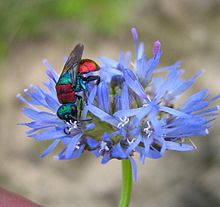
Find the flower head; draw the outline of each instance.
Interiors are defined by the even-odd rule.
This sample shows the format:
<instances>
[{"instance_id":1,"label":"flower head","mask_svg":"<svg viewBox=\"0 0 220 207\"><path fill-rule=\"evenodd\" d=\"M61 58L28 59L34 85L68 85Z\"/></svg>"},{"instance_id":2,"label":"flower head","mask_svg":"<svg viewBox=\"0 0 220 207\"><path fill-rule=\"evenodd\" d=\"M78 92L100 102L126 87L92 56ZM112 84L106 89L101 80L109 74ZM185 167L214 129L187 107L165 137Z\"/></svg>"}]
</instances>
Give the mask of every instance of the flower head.
<instances>
[{"instance_id":1,"label":"flower head","mask_svg":"<svg viewBox=\"0 0 220 207\"><path fill-rule=\"evenodd\" d=\"M207 90L202 90L189 97L181 106L177 105L177 101L182 94L193 85L196 79L201 75L203 71L199 72L189 80L184 80L183 76L183 71L180 67L179 61L170 66L158 68L160 58L162 54L161 45L159 41L155 41L152 54L152 58L147 59L144 53L144 43L138 43L137 31L133 28L131 31L134 39L136 55L133 62L130 53L120 53L119 60L117 61L104 57L99 58L102 64L99 73L101 81L98 85L87 83L86 87L88 95L88 99L84 97L84 106L81 115L81 120L91 117L91 121L79 122L69 122L59 119L56 114L57 111L60 106L56 95L55 86L58 80L58 76L52 67L46 61L48 82L44 84L48 90L43 89L35 86L30 86L30 89L25 89L25 94L29 96L31 100L26 100L20 95L16 96L28 106L23 111L26 116L32 120L32 122L22 124L31 128L27 133L28 136L38 141L54 140L52 143L40 157L44 157L54 149L60 142L64 144L64 149L55 158L60 160L71 159L79 157L83 151L89 151L96 157L102 157L102 164L106 163L112 159L129 159L132 165L133 171L133 178L136 179L136 165L133 157L138 153L140 162L143 164L146 158L156 159L162 157L167 150L184 151L191 151L196 148L191 139L192 136L206 136L220 107L212 105L220 96L210 98ZM46 111L42 111L40 107L44 107Z\"/></svg>"}]
</instances>

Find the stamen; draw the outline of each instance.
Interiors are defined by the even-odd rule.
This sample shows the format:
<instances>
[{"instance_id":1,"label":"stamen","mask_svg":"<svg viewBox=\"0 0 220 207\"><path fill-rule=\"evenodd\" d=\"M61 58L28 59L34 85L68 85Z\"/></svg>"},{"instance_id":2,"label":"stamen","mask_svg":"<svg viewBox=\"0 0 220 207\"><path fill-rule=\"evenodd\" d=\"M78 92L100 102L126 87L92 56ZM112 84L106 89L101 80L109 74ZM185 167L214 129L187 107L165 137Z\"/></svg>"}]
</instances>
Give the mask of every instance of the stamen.
<instances>
[{"instance_id":1,"label":"stamen","mask_svg":"<svg viewBox=\"0 0 220 207\"><path fill-rule=\"evenodd\" d=\"M189 142L190 142L194 149L197 149L197 147L193 141L189 138L188 137ZM180 145L182 145L185 141L185 139L183 138L179 139L181 140Z\"/></svg>"},{"instance_id":2,"label":"stamen","mask_svg":"<svg viewBox=\"0 0 220 207\"><path fill-rule=\"evenodd\" d=\"M71 125L72 125L74 129L77 129L78 127L78 121L71 122L73 121L71 120L69 121Z\"/></svg>"},{"instance_id":3,"label":"stamen","mask_svg":"<svg viewBox=\"0 0 220 207\"><path fill-rule=\"evenodd\" d=\"M130 141L128 137L127 140L127 141L129 145L133 144L136 140L136 138L132 138Z\"/></svg>"},{"instance_id":4,"label":"stamen","mask_svg":"<svg viewBox=\"0 0 220 207\"><path fill-rule=\"evenodd\" d=\"M75 147L76 150L77 148L77 151L80 147L80 142L78 142Z\"/></svg>"},{"instance_id":5,"label":"stamen","mask_svg":"<svg viewBox=\"0 0 220 207\"><path fill-rule=\"evenodd\" d=\"M147 136L148 137L150 137L153 132L153 130L149 121L146 122L147 126L147 127L144 128L143 131Z\"/></svg>"},{"instance_id":6,"label":"stamen","mask_svg":"<svg viewBox=\"0 0 220 207\"><path fill-rule=\"evenodd\" d=\"M109 151L109 147L107 146L107 142L103 141L101 141L101 144L99 152L100 153L104 151Z\"/></svg>"},{"instance_id":7,"label":"stamen","mask_svg":"<svg viewBox=\"0 0 220 207\"><path fill-rule=\"evenodd\" d=\"M121 123L120 121L117 126L119 128L124 127L127 123L128 125L129 119L129 118L125 116L126 117L121 117L120 119Z\"/></svg>"},{"instance_id":8,"label":"stamen","mask_svg":"<svg viewBox=\"0 0 220 207\"><path fill-rule=\"evenodd\" d=\"M197 149L197 147L194 143L190 138L188 138L194 149Z\"/></svg>"},{"instance_id":9,"label":"stamen","mask_svg":"<svg viewBox=\"0 0 220 207\"><path fill-rule=\"evenodd\" d=\"M64 131L65 134L70 135L72 131L73 131L79 128L79 122L78 121L74 121L74 122L71 120L68 122L65 123L69 126L65 128Z\"/></svg>"}]
</instances>

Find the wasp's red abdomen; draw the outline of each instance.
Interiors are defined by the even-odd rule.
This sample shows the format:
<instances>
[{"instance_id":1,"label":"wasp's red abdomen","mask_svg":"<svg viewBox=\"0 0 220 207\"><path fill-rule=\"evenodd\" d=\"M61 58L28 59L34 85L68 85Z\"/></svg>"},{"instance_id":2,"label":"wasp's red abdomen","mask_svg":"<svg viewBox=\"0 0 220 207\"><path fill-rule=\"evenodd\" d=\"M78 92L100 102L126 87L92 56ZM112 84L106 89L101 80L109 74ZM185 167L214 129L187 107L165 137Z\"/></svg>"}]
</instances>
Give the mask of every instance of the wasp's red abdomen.
<instances>
[{"instance_id":1,"label":"wasp's red abdomen","mask_svg":"<svg viewBox=\"0 0 220 207\"><path fill-rule=\"evenodd\" d=\"M95 61L88 59L84 59L82 60L81 60L78 66L79 73L83 74L96 71L99 70L99 66L97 65Z\"/></svg>"},{"instance_id":2,"label":"wasp's red abdomen","mask_svg":"<svg viewBox=\"0 0 220 207\"><path fill-rule=\"evenodd\" d=\"M63 104L68 103L75 102L74 91L72 88L72 85L70 84L66 84L64 85L58 85L54 86L56 87L57 96L60 103Z\"/></svg>"}]
</instances>

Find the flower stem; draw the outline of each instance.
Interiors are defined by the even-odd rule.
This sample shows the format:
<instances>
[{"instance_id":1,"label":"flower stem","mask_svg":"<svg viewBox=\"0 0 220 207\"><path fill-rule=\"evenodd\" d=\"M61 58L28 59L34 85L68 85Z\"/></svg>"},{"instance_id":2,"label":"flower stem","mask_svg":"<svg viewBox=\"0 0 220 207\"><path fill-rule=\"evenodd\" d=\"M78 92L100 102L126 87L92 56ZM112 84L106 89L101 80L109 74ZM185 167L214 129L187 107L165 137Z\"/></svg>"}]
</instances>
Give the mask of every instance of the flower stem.
<instances>
[{"instance_id":1,"label":"flower stem","mask_svg":"<svg viewBox=\"0 0 220 207\"><path fill-rule=\"evenodd\" d=\"M132 173L131 164L129 160L128 159L126 160L122 160L122 187L121 192L119 206L117 207L128 207L130 202L131 193L132 187Z\"/></svg>"}]
</instances>

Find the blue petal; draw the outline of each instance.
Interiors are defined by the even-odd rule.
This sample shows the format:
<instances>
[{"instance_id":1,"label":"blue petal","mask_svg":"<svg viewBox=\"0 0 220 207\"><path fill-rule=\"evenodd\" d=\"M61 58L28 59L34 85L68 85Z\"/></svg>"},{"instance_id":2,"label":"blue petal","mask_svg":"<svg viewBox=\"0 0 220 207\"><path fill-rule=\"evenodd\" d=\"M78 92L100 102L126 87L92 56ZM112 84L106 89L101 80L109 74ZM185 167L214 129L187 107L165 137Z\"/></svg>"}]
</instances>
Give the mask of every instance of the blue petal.
<instances>
[{"instance_id":1,"label":"blue petal","mask_svg":"<svg viewBox=\"0 0 220 207\"><path fill-rule=\"evenodd\" d=\"M145 78L145 70L144 70L146 63L146 55L143 54L142 58L138 59L136 62L136 69L135 71L141 83L143 83L143 82Z\"/></svg>"},{"instance_id":2,"label":"blue petal","mask_svg":"<svg viewBox=\"0 0 220 207\"><path fill-rule=\"evenodd\" d=\"M75 159L79 157L80 157L80 156L82 153L85 147L85 145L81 145L79 149L75 150L74 151L72 155L71 154L70 159Z\"/></svg>"},{"instance_id":3,"label":"blue petal","mask_svg":"<svg viewBox=\"0 0 220 207\"><path fill-rule=\"evenodd\" d=\"M124 110L120 110L113 114L115 117L119 117L120 118L125 117L129 117L134 116L139 112L141 108L137 108L139 109L132 109Z\"/></svg>"},{"instance_id":4,"label":"blue petal","mask_svg":"<svg viewBox=\"0 0 220 207\"><path fill-rule=\"evenodd\" d=\"M163 156L166 151L167 148L165 147L167 147L165 141L163 137L160 141L161 149L160 150L160 154ZM158 142L158 139L157 140Z\"/></svg>"},{"instance_id":5,"label":"blue petal","mask_svg":"<svg viewBox=\"0 0 220 207\"><path fill-rule=\"evenodd\" d=\"M55 88L55 84L51 82L43 82L43 84L47 87L49 91L51 96L53 97L57 97L57 94ZM32 87L31 88L32 90Z\"/></svg>"},{"instance_id":6,"label":"blue petal","mask_svg":"<svg viewBox=\"0 0 220 207\"><path fill-rule=\"evenodd\" d=\"M132 173L133 181L136 182L137 180L137 168L136 164L134 160L130 155L129 158L131 165L132 169Z\"/></svg>"},{"instance_id":7,"label":"blue petal","mask_svg":"<svg viewBox=\"0 0 220 207\"><path fill-rule=\"evenodd\" d=\"M104 132L104 134L102 136L102 140L106 142L109 142L112 136L106 132Z\"/></svg>"},{"instance_id":8,"label":"blue petal","mask_svg":"<svg viewBox=\"0 0 220 207\"><path fill-rule=\"evenodd\" d=\"M144 44L142 41L139 45L137 56L137 60L141 59L143 57L144 53Z\"/></svg>"},{"instance_id":9,"label":"blue petal","mask_svg":"<svg viewBox=\"0 0 220 207\"><path fill-rule=\"evenodd\" d=\"M44 152L40 155L40 158L44 158L46 156L52 151L54 150L59 143L60 141L60 139L56 139Z\"/></svg>"},{"instance_id":10,"label":"blue petal","mask_svg":"<svg viewBox=\"0 0 220 207\"><path fill-rule=\"evenodd\" d=\"M92 90L89 95L88 100L88 104L92 104L94 101L96 94L97 90L97 86L94 86Z\"/></svg>"},{"instance_id":11,"label":"blue petal","mask_svg":"<svg viewBox=\"0 0 220 207\"><path fill-rule=\"evenodd\" d=\"M85 107L92 113L92 114L100 119L100 120L110 124L111 125L117 127L118 123L118 121L116 119L105 112L93 105L89 105Z\"/></svg>"},{"instance_id":12,"label":"blue petal","mask_svg":"<svg viewBox=\"0 0 220 207\"><path fill-rule=\"evenodd\" d=\"M48 94L44 91L41 92L43 93L30 93L26 88L25 93L28 95L33 99L30 100L30 104L31 103L35 105L42 106L52 111L54 111L53 106L52 106L47 103L45 98ZM53 101L57 102L56 100Z\"/></svg>"},{"instance_id":13,"label":"blue petal","mask_svg":"<svg viewBox=\"0 0 220 207\"><path fill-rule=\"evenodd\" d=\"M84 130L87 131L91 130L91 129L95 128L95 124L93 123L88 124L86 125Z\"/></svg>"},{"instance_id":14,"label":"blue petal","mask_svg":"<svg viewBox=\"0 0 220 207\"><path fill-rule=\"evenodd\" d=\"M121 105L121 97L116 94L114 97L114 106L115 104L114 108L115 106L115 111L117 111L121 110L122 106Z\"/></svg>"},{"instance_id":15,"label":"blue petal","mask_svg":"<svg viewBox=\"0 0 220 207\"><path fill-rule=\"evenodd\" d=\"M147 154L149 152L151 144L153 143L153 136L148 136L150 137L145 136L145 138L144 136L142 140L144 144L144 153Z\"/></svg>"},{"instance_id":16,"label":"blue petal","mask_svg":"<svg viewBox=\"0 0 220 207\"><path fill-rule=\"evenodd\" d=\"M137 113L136 117L140 122L142 119L143 118L149 114L149 112L153 109L151 108L155 108L156 111L157 109L157 105L155 105L152 103L151 103L147 105L143 107L142 107L138 114Z\"/></svg>"},{"instance_id":17,"label":"blue petal","mask_svg":"<svg viewBox=\"0 0 220 207\"><path fill-rule=\"evenodd\" d=\"M175 96L179 95L184 92L194 84L196 78L198 78L203 72L204 71L199 71L195 76L188 81L184 82L179 86L174 88L174 89L171 93L170 91L170 96L176 97Z\"/></svg>"},{"instance_id":18,"label":"blue petal","mask_svg":"<svg viewBox=\"0 0 220 207\"><path fill-rule=\"evenodd\" d=\"M163 106L160 106L160 111L162 111L170 114L177 117L187 118L192 117L190 115L174 109L172 108L167 107Z\"/></svg>"},{"instance_id":19,"label":"blue petal","mask_svg":"<svg viewBox=\"0 0 220 207\"><path fill-rule=\"evenodd\" d=\"M37 122L33 121L35 122L25 123L21 123L17 125L24 126L26 126L31 128L33 129L37 129L37 130L45 128L54 127L57 123L52 121L50 122L43 122L41 121Z\"/></svg>"},{"instance_id":20,"label":"blue petal","mask_svg":"<svg viewBox=\"0 0 220 207\"><path fill-rule=\"evenodd\" d=\"M109 88L107 83L105 82L101 82L98 87L98 92L99 108L103 110L107 113L109 113L110 109L109 104L110 104L109 99L110 94L109 93Z\"/></svg>"},{"instance_id":21,"label":"blue petal","mask_svg":"<svg viewBox=\"0 0 220 207\"><path fill-rule=\"evenodd\" d=\"M202 115L207 113L214 112L220 110L219 107L220 106L214 106L216 107L212 107L206 110L201 111L196 113L193 114L195 115L199 115L197 116Z\"/></svg>"},{"instance_id":22,"label":"blue petal","mask_svg":"<svg viewBox=\"0 0 220 207\"><path fill-rule=\"evenodd\" d=\"M68 145L65 153L65 158L69 158L75 149L76 146L83 134L81 133L78 134L72 138L72 139Z\"/></svg>"},{"instance_id":23,"label":"blue petal","mask_svg":"<svg viewBox=\"0 0 220 207\"><path fill-rule=\"evenodd\" d=\"M31 103L25 99L23 97L21 94L17 94L16 97L18 99L32 108L33 110L38 111L40 110L37 108Z\"/></svg>"},{"instance_id":24,"label":"blue petal","mask_svg":"<svg viewBox=\"0 0 220 207\"><path fill-rule=\"evenodd\" d=\"M216 96L211 99L210 102L216 101L216 100L220 99L220 94Z\"/></svg>"},{"instance_id":25,"label":"blue petal","mask_svg":"<svg viewBox=\"0 0 220 207\"><path fill-rule=\"evenodd\" d=\"M110 159L110 153L105 153L101 161L102 164L106 164Z\"/></svg>"},{"instance_id":26,"label":"blue petal","mask_svg":"<svg viewBox=\"0 0 220 207\"><path fill-rule=\"evenodd\" d=\"M152 75L154 71L157 67L159 63L162 52L161 51L159 52L152 58L148 60L144 66L143 73L142 83L144 87L148 85L147 84L152 80Z\"/></svg>"},{"instance_id":27,"label":"blue petal","mask_svg":"<svg viewBox=\"0 0 220 207\"><path fill-rule=\"evenodd\" d=\"M206 97L206 95L208 91L209 90L205 89L201 91L200 91L197 93L188 98L184 105L181 108L181 110L187 113L189 109L189 111L191 111L191 107L196 104L200 104L202 100L203 102Z\"/></svg>"},{"instance_id":28,"label":"blue petal","mask_svg":"<svg viewBox=\"0 0 220 207\"><path fill-rule=\"evenodd\" d=\"M42 121L54 119L58 119L56 115L51 113L45 112L39 112L35 110L28 108L24 108L23 111L24 115L33 120L42 120Z\"/></svg>"},{"instance_id":29,"label":"blue petal","mask_svg":"<svg viewBox=\"0 0 220 207\"><path fill-rule=\"evenodd\" d=\"M129 66L131 62L131 54L132 53L128 52L125 54L121 52L120 55L119 60L119 64L123 65L125 67L129 67Z\"/></svg>"},{"instance_id":30,"label":"blue petal","mask_svg":"<svg viewBox=\"0 0 220 207\"><path fill-rule=\"evenodd\" d=\"M154 42L153 51L153 55L156 56L159 51L160 53L161 44L159 40L158 40Z\"/></svg>"},{"instance_id":31,"label":"blue petal","mask_svg":"<svg viewBox=\"0 0 220 207\"><path fill-rule=\"evenodd\" d=\"M181 143L177 143L169 141L165 141L166 147L166 149L170 150L179 151L193 151L194 149L194 147L190 145Z\"/></svg>"},{"instance_id":32,"label":"blue petal","mask_svg":"<svg viewBox=\"0 0 220 207\"><path fill-rule=\"evenodd\" d=\"M98 147L99 144L100 143L95 140L91 138L89 138L87 139L87 143L89 147L89 148L93 149Z\"/></svg>"},{"instance_id":33,"label":"blue petal","mask_svg":"<svg viewBox=\"0 0 220 207\"><path fill-rule=\"evenodd\" d=\"M160 122L157 118L157 111L151 111L151 112L148 117L148 118L150 121L154 129L154 134L160 138L161 137L162 137L163 132L162 127Z\"/></svg>"},{"instance_id":34,"label":"blue petal","mask_svg":"<svg viewBox=\"0 0 220 207\"><path fill-rule=\"evenodd\" d=\"M74 150L72 154L68 157L65 157L64 153L66 149L62 151L59 155L55 157L57 160L66 160L75 159L79 157L80 157L80 156L82 153L85 147L85 145L81 145L79 148L79 149Z\"/></svg>"},{"instance_id":35,"label":"blue petal","mask_svg":"<svg viewBox=\"0 0 220 207\"><path fill-rule=\"evenodd\" d=\"M117 144L117 145L113 147L112 154L112 158L122 159L126 159L127 157L126 153L125 153L120 144L121 143Z\"/></svg>"},{"instance_id":36,"label":"blue petal","mask_svg":"<svg viewBox=\"0 0 220 207\"><path fill-rule=\"evenodd\" d=\"M91 152L96 158L100 157L99 149L92 151Z\"/></svg>"},{"instance_id":37,"label":"blue petal","mask_svg":"<svg viewBox=\"0 0 220 207\"><path fill-rule=\"evenodd\" d=\"M161 153L157 151L153 150L150 150L147 155L148 158L154 159L158 159L162 157Z\"/></svg>"},{"instance_id":38,"label":"blue petal","mask_svg":"<svg viewBox=\"0 0 220 207\"><path fill-rule=\"evenodd\" d=\"M57 160L62 160L63 156L64 158L64 153L66 149L66 146L58 155L54 156L54 159Z\"/></svg>"},{"instance_id":39,"label":"blue petal","mask_svg":"<svg viewBox=\"0 0 220 207\"><path fill-rule=\"evenodd\" d=\"M118 64L118 62L109 58L104 57L100 57L97 59L101 60L99 61L106 65L112 67L116 68Z\"/></svg>"},{"instance_id":40,"label":"blue petal","mask_svg":"<svg viewBox=\"0 0 220 207\"><path fill-rule=\"evenodd\" d=\"M131 70L127 69L123 70L124 76L126 83L134 92L135 93L141 98L148 100L149 100L149 99L145 93L145 92L142 86L137 79L135 75Z\"/></svg>"},{"instance_id":41,"label":"blue petal","mask_svg":"<svg viewBox=\"0 0 220 207\"><path fill-rule=\"evenodd\" d=\"M129 154L138 146L142 139L142 136L139 134L136 140L130 145L126 151L127 154Z\"/></svg>"},{"instance_id":42,"label":"blue petal","mask_svg":"<svg viewBox=\"0 0 220 207\"><path fill-rule=\"evenodd\" d=\"M58 76L54 69L53 68L48 62L46 59L43 61L43 63L47 68L46 75L47 73L48 77L54 80L54 82L57 82L58 78Z\"/></svg>"},{"instance_id":43,"label":"blue petal","mask_svg":"<svg viewBox=\"0 0 220 207\"><path fill-rule=\"evenodd\" d=\"M135 46L136 54L137 55L136 60L138 60L138 37L137 30L134 28L132 28L131 31L133 38Z\"/></svg>"},{"instance_id":44,"label":"blue petal","mask_svg":"<svg viewBox=\"0 0 220 207\"><path fill-rule=\"evenodd\" d=\"M100 68L99 73L100 76L102 80L108 83L110 83L112 78L112 77L117 75L121 76L123 75L121 71L117 69L112 68L108 66L104 67L104 66Z\"/></svg>"},{"instance_id":45,"label":"blue petal","mask_svg":"<svg viewBox=\"0 0 220 207\"><path fill-rule=\"evenodd\" d=\"M45 98L45 100L48 105L49 107L50 105L50 109L55 112L57 112L57 111L60 106L60 105L55 99L50 96L46 95Z\"/></svg>"},{"instance_id":46,"label":"blue petal","mask_svg":"<svg viewBox=\"0 0 220 207\"><path fill-rule=\"evenodd\" d=\"M165 72L171 70L179 69L181 64L181 61L178 61L173 64L173 65L160 68L155 71L155 73L160 72Z\"/></svg>"},{"instance_id":47,"label":"blue petal","mask_svg":"<svg viewBox=\"0 0 220 207\"><path fill-rule=\"evenodd\" d=\"M124 127L121 127L119 131L120 131L120 135L125 138L127 133Z\"/></svg>"},{"instance_id":48,"label":"blue petal","mask_svg":"<svg viewBox=\"0 0 220 207\"><path fill-rule=\"evenodd\" d=\"M29 135L29 137L31 137L37 140L38 141L42 141L54 139L65 137L67 135L62 131L64 130L58 130L55 128L51 128L53 129L48 129L40 133L36 134Z\"/></svg>"},{"instance_id":49,"label":"blue petal","mask_svg":"<svg viewBox=\"0 0 220 207\"><path fill-rule=\"evenodd\" d=\"M180 71L178 70L174 70L170 71L166 80L163 84L162 87L158 88L158 91L156 91L156 95L155 99L158 103L160 100L166 93L166 92L170 91L168 90L171 89L173 84L174 84L176 80L180 75Z\"/></svg>"},{"instance_id":50,"label":"blue petal","mask_svg":"<svg viewBox=\"0 0 220 207\"><path fill-rule=\"evenodd\" d=\"M129 98L128 89L126 84L125 83L122 89L121 100L121 104L122 110L130 109L129 108Z\"/></svg>"}]
</instances>

